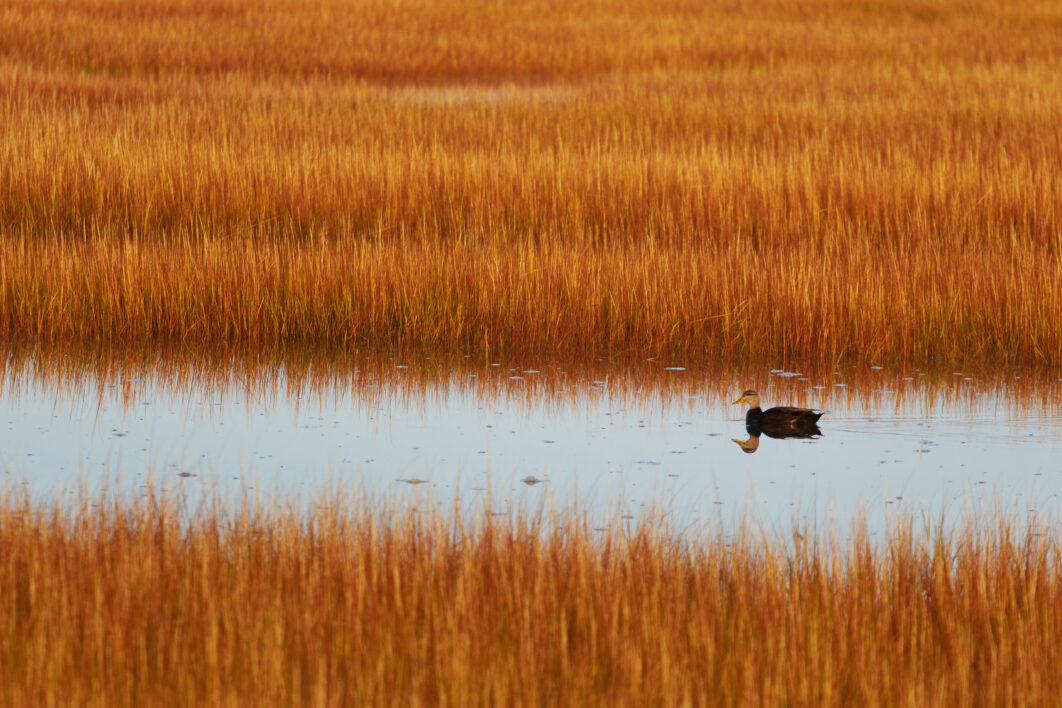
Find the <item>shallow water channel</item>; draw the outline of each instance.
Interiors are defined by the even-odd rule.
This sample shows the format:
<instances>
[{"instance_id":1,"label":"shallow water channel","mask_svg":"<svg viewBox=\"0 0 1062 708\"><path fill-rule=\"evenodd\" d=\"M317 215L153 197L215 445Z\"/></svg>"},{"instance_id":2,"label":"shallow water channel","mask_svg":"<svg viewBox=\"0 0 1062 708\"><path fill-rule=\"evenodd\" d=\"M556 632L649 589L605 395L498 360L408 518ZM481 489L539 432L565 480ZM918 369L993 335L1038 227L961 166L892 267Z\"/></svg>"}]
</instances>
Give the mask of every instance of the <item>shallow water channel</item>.
<instances>
[{"instance_id":1,"label":"shallow water channel","mask_svg":"<svg viewBox=\"0 0 1062 708\"><path fill-rule=\"evenodd\" d=\"M876 367L840 369L814 375L766 368L749 371L695 372L677 366L653 365L634 371L602 363L579 369L553 363L419 366L398 359L375 361L335 375L266 367L253 371L186 371L172 364L67 368L24 360L9 360L0 391L0 475L8 486L23 486L42 499L74 493L81 487L135 490L152 478L156 487L199 497L206 491L237 494L250 487L261 497L308 498L334 485L380 497L426 494L471 503L490 494L498 511L551 499L561 507L578 498L580 510L633 520L650 507L664 508L678 526L747 515L771 527L788 528L795 521L843 528L860 512L875 528L897 508L922 516L1002 505L1009 510L1054 515L1062 508L1062 379L1047 374L892 371ZM751 453L742 407L730 404L750 385L758 389L765 405L798 405L826 409L817 439L763 439Z\"/></svg>"}]
</instances>

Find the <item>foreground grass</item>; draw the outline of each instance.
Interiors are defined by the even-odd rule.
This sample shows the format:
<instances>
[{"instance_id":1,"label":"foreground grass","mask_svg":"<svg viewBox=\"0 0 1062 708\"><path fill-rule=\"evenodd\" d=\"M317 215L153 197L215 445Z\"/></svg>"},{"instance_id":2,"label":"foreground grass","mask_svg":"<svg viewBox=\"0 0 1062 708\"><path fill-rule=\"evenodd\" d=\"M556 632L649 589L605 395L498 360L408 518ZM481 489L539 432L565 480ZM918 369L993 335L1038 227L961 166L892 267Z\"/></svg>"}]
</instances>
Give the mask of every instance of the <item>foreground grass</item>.
<instances>
[{"instance_id":1,"label":"foreground grass","mask_svg":"<svg viewBox=\"0 0 1062 708\"><path fill-rule=\"evenodd\" d=\"M226 512L216 503L191 512L150 493L133 502L99 498L41 508L9 493L0 505L0 699L9 704L75 703L101 705L157 703L480 704L602 703L634 705L714 702L724 704L1040 704L1057 699L1062 683L1058 629L1062 611L1061 540L1054 531L997 516L948 531L916 532L906 523L872 544L858 529L845 542L763 537L746 525L725 536L717 529L680 540L661 522L599 531L577 517L533 513L460 515L422 504L357 502L336 494L317 500L309 512L246 505Z\"/></svg>"},{"instance_id":2,"label":"foreground grass","mask_svg":"<svg viewBox=\"0 0 1062 708\"><path fill-rule=\"evenodd\" d=\"M173 339L200 346L278 341L343 347L353 341L444 348L720 357L805 357L915 361L1062 362L1062 123L1058 3L943 0L858 3L824 0L755 3L617 0L515 2L348 0L47 0L10 0L0 16L0 335L6 339Z\"/></svg>"}]
</instances>

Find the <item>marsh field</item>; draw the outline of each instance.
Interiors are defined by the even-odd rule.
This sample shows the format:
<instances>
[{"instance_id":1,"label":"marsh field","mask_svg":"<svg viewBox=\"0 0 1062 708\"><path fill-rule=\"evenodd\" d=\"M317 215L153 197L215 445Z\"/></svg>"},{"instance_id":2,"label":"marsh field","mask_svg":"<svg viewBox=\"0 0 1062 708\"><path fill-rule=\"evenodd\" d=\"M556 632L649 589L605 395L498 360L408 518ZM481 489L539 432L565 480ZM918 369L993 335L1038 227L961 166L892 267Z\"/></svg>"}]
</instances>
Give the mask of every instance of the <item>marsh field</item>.
<instances>
[{"instance_id":1,"label":"marsh field","mask_svg":"<svg viewBox=\"0 0 1062 708\"><path fill-rule=\"evenodd\" d=\"M0 12L0 592L0 702L15 704L612 705L1053 703L1061 690L1062 533L1062 8L1057 1L625 0L3 0ZM826 408L821 438L760 441L730 402L751 386L771 404Z\"/></svg>"}]
</instances>

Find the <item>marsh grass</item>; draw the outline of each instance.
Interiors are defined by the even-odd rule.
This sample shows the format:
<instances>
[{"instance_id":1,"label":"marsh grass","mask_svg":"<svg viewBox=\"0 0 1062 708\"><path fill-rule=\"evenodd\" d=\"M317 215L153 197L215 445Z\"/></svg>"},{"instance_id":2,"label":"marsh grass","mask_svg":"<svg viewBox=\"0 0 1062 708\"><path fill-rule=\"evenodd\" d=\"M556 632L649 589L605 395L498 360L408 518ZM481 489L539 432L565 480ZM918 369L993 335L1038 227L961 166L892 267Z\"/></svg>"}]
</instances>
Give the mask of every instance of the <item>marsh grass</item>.
<instances>
[{"instance_id":1,"label":"marsh grass","mask_svg":"<svg viewBox=\"0 0 1062 708\"><path fill-rule=\"evenodd\" d=\"M480 360L514 355L664 357L694 362L798 361L821 369L840 362L939 365L1059 364L1062 352L1062 249L977 247L956 250L934 246L898 250L854 242L849 248L832 250L776 245L753 250L743 245L571 247L559 241L536 245L340 240L297 242L280 239L163 242L102 239L62 241L18 238L0 240L0 331L9 339L227 347L297 346L470 352Z\"/></svg>"},{"instance_id":2,"label":"marsh grass","mask_svg":"<svg viewBox=\"0 0 1062 708\"><path fill-rule=\"evenodd\" d=\"M26 494L8 492L0 502L0 630L0 696L5 703L107 705L155 703L452 704L894 704L1045 703L1062 689L1058 629L1062 604L1059 537L1053 525L1004 511L957 524L898 522L875 541L857 524L843 539L797 526L783 534L764 533L751 523L681 530L669 529L662 514L600 527L574 508L561 513L547 506L498 514L486 506L469 516L425 496L372 501L331 490L303 504L211 501L191 510L177 497L147 490L135 498L84 494L51 504L30 503Z\"/></svg>"},{"instance_id":3,"label":"marsh grass","mask_svg":"<svg viewBox=\"0 0 1062 708\"><path fill-rule=\"evenodd\" d=\"M545 351L654 356L844 360L1062 362L1062 172L1062 81L1056 4L942 0L923 2L586 2L378 2L374 0L167 2L160 0L13 0L0 15L0 329L4 339L173 340L195 346L280 342L340 348L353 342L503 353Z\"/></svg>"}]
</instances>

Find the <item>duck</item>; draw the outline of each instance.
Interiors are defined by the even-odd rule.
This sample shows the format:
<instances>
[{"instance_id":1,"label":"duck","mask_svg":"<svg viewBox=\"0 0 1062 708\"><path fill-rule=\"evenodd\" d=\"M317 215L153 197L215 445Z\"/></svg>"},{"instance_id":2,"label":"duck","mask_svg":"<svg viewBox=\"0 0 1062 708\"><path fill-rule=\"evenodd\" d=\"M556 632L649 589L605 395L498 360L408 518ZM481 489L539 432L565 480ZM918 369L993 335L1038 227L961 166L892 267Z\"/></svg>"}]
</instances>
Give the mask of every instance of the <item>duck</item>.
<instances>
[{"instance_id":1,"label":"duck","mask_svg":"<svg viewBox=\"0 0 1062 708\"><path fill-rule=\"evenodd\" d=\"M746 415L746 428L751 432L759 433L761 431L771 437L798 437L821 434L816 423L824 413L816 410L787 406L773 407L765 411L761 409L759 394L751 389L746 391L733 404L747 403L750 407Z\"/></svg>"}]
</instances>

